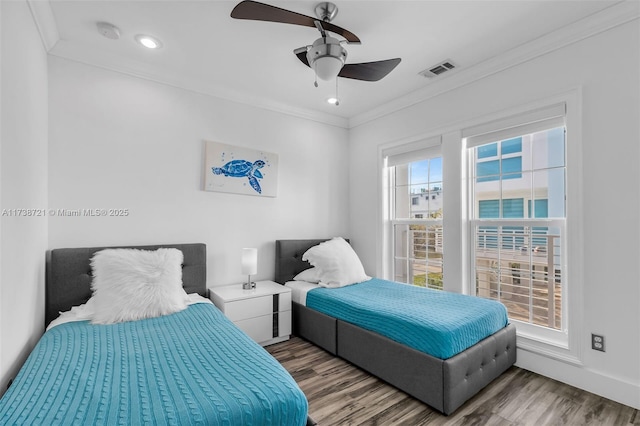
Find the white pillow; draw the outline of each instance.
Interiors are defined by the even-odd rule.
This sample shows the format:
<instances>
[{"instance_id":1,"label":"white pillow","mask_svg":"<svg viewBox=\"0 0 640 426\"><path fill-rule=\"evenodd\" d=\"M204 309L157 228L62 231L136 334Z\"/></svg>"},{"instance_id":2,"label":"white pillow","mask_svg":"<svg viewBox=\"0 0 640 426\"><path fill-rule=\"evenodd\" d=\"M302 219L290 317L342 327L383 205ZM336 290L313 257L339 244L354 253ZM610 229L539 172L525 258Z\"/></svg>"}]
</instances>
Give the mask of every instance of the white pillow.
<instances>
[{"instance_id":1,"label":"white pillow","mask_svg":"<svg viewBox=\"0 0 640 426\"><path fill-rule=\"evenodd\" d=\"M312 247L305 252L302 259L307 261L321 271L319 285L325 287L340 287L369 280L371 277L367 276L361 263L357 255L350 245L342 237L337 237Z\"/></svg>"},{"instance_id":2,"label":"white pillow","mask_svg":"<svg viewBox=\"0 0 640 426\"><path fill-rule=\"evenodd\" d=\"M321 272L319 268L315 267L311 267L303 271L296 275L293 279L295 281L303 281L311 283L319 283L321 280Z\"/></svg>"},{"instance_id":3,"label":"white pillow","mask_svg":"<svg viewBox=\"0 0 640 426\"><path fill-rule=\"evenodd\" d=\"M181 311L187 307L187 296L182 286L182 269L183 255L180 250L172 248L162 248L154 251L134 249L106 249L95 253L91 261L94 276L92 284L94 308L92 323L99 324L107 324L155 317Z\"/></svg>"}]
</instances>

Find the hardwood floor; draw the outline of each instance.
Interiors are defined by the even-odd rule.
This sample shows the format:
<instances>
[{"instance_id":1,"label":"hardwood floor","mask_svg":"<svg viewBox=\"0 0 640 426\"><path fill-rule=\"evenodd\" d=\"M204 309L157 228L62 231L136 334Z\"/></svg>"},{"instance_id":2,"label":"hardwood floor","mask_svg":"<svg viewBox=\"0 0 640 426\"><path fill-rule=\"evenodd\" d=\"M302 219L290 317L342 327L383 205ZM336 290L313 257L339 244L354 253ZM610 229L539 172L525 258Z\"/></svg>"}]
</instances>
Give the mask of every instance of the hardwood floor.
<instances>
[{"instance_id":1,"label":"hardwood floor","mask_svg":"<svg viewBox=\"0 0 640 426\"><path fill-rule=\"evenodd\" d=\"M289 340L266 348L292 375L308 398L310 407L309 413L319 426L344 425L558 425L640 425L640 414L637 410L514 366L450 416L443 415L424 404L347 362L330 354L300 338L294 337Z\"/></svg>"}]
</instances>

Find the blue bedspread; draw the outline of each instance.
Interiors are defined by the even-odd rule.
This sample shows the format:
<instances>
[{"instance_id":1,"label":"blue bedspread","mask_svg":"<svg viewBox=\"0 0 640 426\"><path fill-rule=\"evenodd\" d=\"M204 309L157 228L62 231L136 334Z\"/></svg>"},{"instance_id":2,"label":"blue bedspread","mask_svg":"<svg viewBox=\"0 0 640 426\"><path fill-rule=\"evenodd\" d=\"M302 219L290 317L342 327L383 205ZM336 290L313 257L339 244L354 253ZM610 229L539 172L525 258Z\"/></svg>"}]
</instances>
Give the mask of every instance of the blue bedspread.
<instances>
[{"instance_id":1,"label":"blue bedspread","mask_svg":"<svg viewBox=\"0 0 640 426\"><path fill-rule=\"evenodd\" d=\"M274 358L242 332L211 304L195 304L180 312L162 317L110 325L90 325L87 321L63 324L53 328L44 334L0 403L0 425L305 425L308 407L306 398L292 377Z\"/></svg>"},{"instance_id":2,"label":"blue bedspread","mask_svg":"<svg viewBox=\"0 0 640 426\"><path fill-rule=\"evenodd\" d=\"M440 359L448 359L508 325L507 309L500 302L460 294L428 289L374 278L369 281L340 288L319 288L311 290L307 295L306 306L310 308L385 336L393 340Z\"/></svg>"}]
</instances>

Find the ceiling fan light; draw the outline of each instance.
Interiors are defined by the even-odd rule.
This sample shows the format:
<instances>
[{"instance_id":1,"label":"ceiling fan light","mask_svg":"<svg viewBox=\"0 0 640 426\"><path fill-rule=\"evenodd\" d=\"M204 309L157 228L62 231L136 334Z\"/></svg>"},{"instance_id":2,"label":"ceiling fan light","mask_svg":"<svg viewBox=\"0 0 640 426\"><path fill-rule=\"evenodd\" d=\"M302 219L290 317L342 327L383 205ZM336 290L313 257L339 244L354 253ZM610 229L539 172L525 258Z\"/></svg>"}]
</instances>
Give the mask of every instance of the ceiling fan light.
<instances>
[{"instance_id":1,"label":"ceiling fan light","mask_svg":"<svg viewBox=\"0 0 640 426\"><path fill-rule=\"evenodd\" d=\"M337 39L330 37L321 37L315 41L307 53L307 61L311 68L315 71L318 78L326 81L334 79L338 74L342 68L347 58L347 51L342 47Z\"/></svg>"},{"instance_id":2,"label":"ceiling fan light","mask_svg":"<svg viewBox=\"0 0 640 426\"><path fill-rule=\"evenodd\" d=\"M343 62L339 59L334 57L328 56L324 56L316 59L313 63L313 68L316 73L317 77L321 79L326 81L334 79L338 74L343 66Z\"/></svg>"}]
</instances>

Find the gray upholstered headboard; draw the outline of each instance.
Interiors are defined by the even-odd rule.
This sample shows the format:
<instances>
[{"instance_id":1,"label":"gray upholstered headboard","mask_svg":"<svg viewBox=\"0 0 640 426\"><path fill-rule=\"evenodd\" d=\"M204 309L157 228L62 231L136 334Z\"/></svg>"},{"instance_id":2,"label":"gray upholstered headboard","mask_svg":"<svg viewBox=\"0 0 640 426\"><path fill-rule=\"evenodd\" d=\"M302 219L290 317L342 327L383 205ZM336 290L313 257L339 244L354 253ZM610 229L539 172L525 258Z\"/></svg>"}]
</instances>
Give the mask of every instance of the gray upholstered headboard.
<instances>
[{"instance_id":1,"label":"gray upholstered headboard","mask_svg":"<svg viewBox=\"0 0 640 426\"><path fill-rule=\"evenodd\" d=\"M329 239L305 239L303 240L276 240L275 282L282 284L292 280L294 276L306 269L312 267L308 262L302 260L302 255L310 248ZM348 242L350 240L344 239Z\"/></svg>"},{"instance_id":2,"label":"gray upholstered headboard","mask_svg":"<svg viewBox=\"0 0 640 426\"><path fill-rule=\"evenodd\" d=\"M85 303L90 298L92 293L91 289L92 273L90 263L95 252L108 248L133 248L147 250L155 250L159 248L177 248L183 252L183 287L187 293L197 293L205 297L207 296L206 277L206 245L202 243L192 243L188 244L171 244L140 246L103 247L54 249L49 252L47 258L47 273L45 309L45 326L58 316L60 311L67 311L72 307Z\"/></svg>"}]
</instances>

